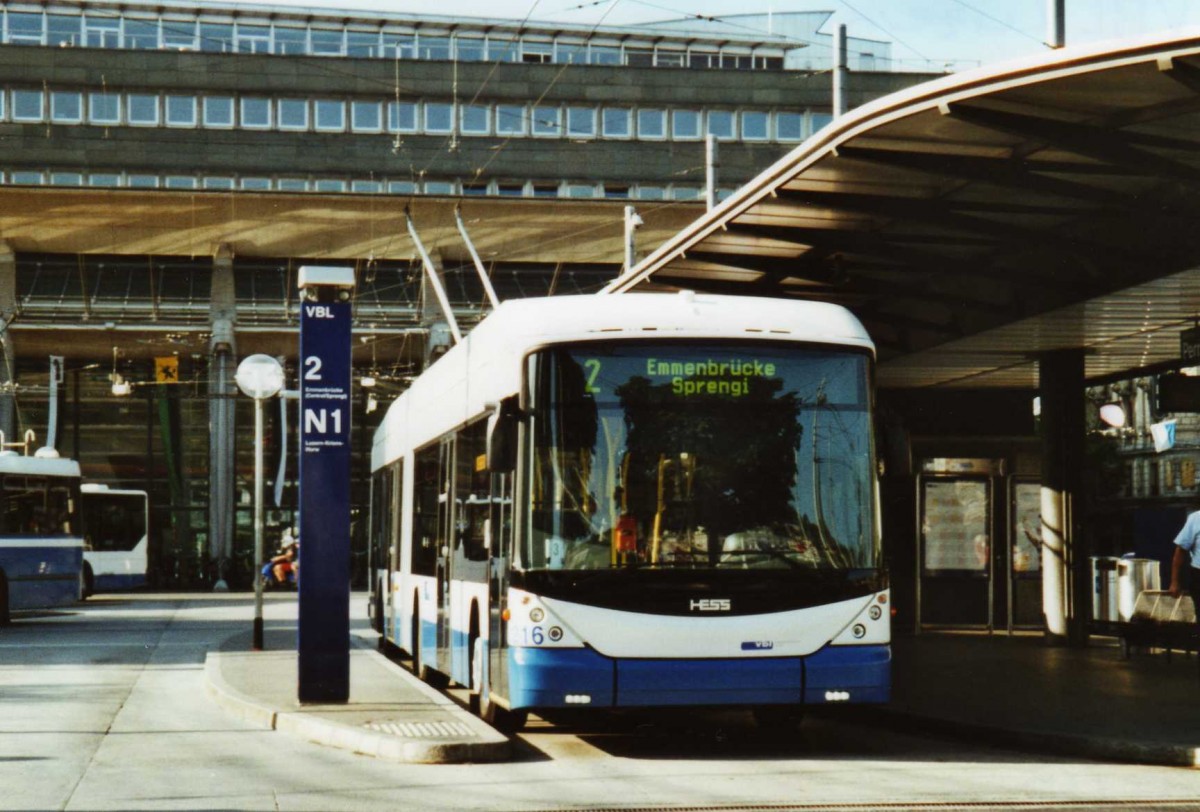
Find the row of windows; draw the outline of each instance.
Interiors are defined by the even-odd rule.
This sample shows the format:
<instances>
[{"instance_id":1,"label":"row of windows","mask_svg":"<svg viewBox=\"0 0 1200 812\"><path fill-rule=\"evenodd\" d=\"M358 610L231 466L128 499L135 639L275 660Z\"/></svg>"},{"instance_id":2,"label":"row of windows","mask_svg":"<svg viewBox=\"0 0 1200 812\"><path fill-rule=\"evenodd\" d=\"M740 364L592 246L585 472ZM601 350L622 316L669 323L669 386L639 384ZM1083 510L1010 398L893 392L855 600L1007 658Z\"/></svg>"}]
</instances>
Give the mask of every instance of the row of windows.
<instances>
[{"instance_id":1,"label":"row of windows","mask_svg":"<svg viewBox=\"0 0 1200 812\"><path fill-rule=\"evenodd\" d=\"M709 133L722 140L797 142L831 121L829 114L786 111L585 106L581 105L469 104L427 101L393 101L287 97L93 92L31 88L0 89L0 121L75 124L226 128L292 131L443 134L658 140L696 140Z\"/></svg>"},{"instance_id":2,"label":"row of windows","mask_svg":"<svg viewBox=\"0 0 1200 812\"><path fill-rule=\"evenodd\" d=\"M422 181L328 177L166 174L127 172L84 172L76 170L11 169L7 171L0 170L0 184L10 185L188 190L200 190L301 193L355 193L366 194L527 197L592 199L596 198L693 201L701 199L703 191L700 187L683 184L624 184L611 182L539 181L504 180L466 182L453 179L439 179ZM733 189L719 189L718 198L727 197Z\"/></svg>"},{"instance_id":3,"label":"row of windows","mask_svg":"<svg viewBox=\"0 0 1200 812\"><path fill-rule=\"evenodd\" d=\"M508 32L431 32L398 26L385 29L367 22L346 26L332 20L311 25L274 22L176 16L144 16L99 12L78 14L7 10L2 16L3 42L11 44L216 52L439 60L616 65L769 70L783 69L782 47L769 48L769 54L753 53L750 47L721 46L717 43L647 42L639 45L617 40L562 36L534 36Z\"/></svg>"}]
</instances>

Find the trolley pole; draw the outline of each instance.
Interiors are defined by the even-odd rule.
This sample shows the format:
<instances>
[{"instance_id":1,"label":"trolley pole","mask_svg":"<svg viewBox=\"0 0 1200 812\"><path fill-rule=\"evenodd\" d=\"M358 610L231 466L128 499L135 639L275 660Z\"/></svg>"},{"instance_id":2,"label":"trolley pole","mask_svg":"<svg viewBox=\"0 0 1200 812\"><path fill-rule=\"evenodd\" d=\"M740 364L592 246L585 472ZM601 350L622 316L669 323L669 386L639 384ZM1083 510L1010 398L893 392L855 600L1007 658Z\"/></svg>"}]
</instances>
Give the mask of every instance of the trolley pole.
<instances>
[{"instance_id":1,"label":"trolley pole","mask_svg":"<svg viewBox=\"0 0 1200 812\"><path fill-rule=\"evenodd\" d=\"M300 484L299 505L301 546L299 583L298 698L301 703L344 703L349 700L350 496L351 430L351 295L355 285L353 268L304 266L298 270L301 295L300 344Z\"/></svg>"}]
</instances>

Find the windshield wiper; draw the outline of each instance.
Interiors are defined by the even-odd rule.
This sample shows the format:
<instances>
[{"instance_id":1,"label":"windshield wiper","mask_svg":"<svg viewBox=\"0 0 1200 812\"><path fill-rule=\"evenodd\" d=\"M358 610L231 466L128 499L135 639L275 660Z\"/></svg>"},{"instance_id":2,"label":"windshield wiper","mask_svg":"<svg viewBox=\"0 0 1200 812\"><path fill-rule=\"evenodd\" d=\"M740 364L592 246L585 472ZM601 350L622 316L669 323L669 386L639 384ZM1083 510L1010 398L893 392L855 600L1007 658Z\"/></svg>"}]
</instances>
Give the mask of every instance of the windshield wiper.
<instances>
[{"instance_id":1,"label":"windshield wiper","mask_svg":"<svg viewBox=\"0 0 1200 812\"><path fill-rule=\"evenodd\" d=\"M802 565L789 556L788 552L776 549L769 548L767 549L739 549L723 551L719 554L723 559L725 556L744 555L762 555L783 561L789 565L792 569L801 569ZM715 565L720 566L721 561L719 558Z\"/></svg>"}]
</instances>

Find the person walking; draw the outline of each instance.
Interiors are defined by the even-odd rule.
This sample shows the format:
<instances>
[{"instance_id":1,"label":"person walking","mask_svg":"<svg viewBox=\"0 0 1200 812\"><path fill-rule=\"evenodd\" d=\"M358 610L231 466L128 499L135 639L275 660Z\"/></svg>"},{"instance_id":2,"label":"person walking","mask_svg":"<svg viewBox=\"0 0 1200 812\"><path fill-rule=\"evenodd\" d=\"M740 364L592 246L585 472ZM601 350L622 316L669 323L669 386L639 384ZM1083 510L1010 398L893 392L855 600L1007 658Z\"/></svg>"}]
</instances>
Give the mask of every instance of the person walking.
<instances>
[{"instance_id":1,"label":"person walking","mask_svg":"<svg viewBox=\"0 0 1200 812\"><path fill-rule=\"evenodd\" d=\"M1175 549L1172 560L1169 593L1172 597L1180 597L1186 588L1191 594L1195 619L1200 623L1200 510L1189 514L1182 528L1174 540Z\"/></svg>"}]
</instances>

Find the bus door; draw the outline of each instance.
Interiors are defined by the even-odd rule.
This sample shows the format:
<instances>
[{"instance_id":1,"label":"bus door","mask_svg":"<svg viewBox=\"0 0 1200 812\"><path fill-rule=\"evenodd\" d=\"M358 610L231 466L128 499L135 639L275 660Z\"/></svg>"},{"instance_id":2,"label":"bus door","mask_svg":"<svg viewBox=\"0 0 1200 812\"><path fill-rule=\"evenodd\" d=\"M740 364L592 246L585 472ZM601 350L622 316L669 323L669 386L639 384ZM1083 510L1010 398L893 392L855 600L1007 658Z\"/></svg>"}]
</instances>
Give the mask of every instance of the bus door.
<instances>
[{"instance_id":1,"label":"bus door","mask_svg":"<svg viewBox=\"0 0 1200 812\"><path fill-rule=\"evenodd\" d=\"M436 643L436 636L424 632L424 627L433 625L437 613L429 604L429 587L431 578L436 583L439 571L439 503L441 492L440 443L416 451L414 463L412 542L410 548L410 570L414 576L421 576L410 606L408 594L404 596L404 609L411 613L412 653L421 652L422 661L427 655L425 649Z\"/></svg>"},{"instance_id":2,"label":"bus door","mask_svg":"<svg viewBox=\"0 0 1200 812\"><path fill-rule=\"evenodd\" d=\"M993 589L995 521L994 508L998 478L1003 471L1003 461L987 459L939 459L924 460L918 479L918 611L921 625L992 629L995 604Z\"/></svg>"},{"instance_id":3,"label":"bus door","mask_svg":"<svg viewBox=\"0 0 1200 812\"><path fill-rule=\"evenodd\" d=\"M488 667L490 691L504 697L509 697L509 684L507 668L507 624L503 622L503 613L507 606L508 590L508 574L511 561L513 522L512 473L496 473L491 476L491 500L488 523L489 545L488 596Z\"/></svg>"},{"instance_id":4,"label":"bus door","mask_svg":"<svg viewBox=\"0 0 1200 812\"><path fill-rule=\"evenodd\" d=\"M454 535L454 498L453 437L445 437L439 444L438 532L437 537L436 594L437 650L434 667L443 674L450 674L451 619L450 612L450 581L453 576L451 546Z\"/></svg>"}]
</instances>

